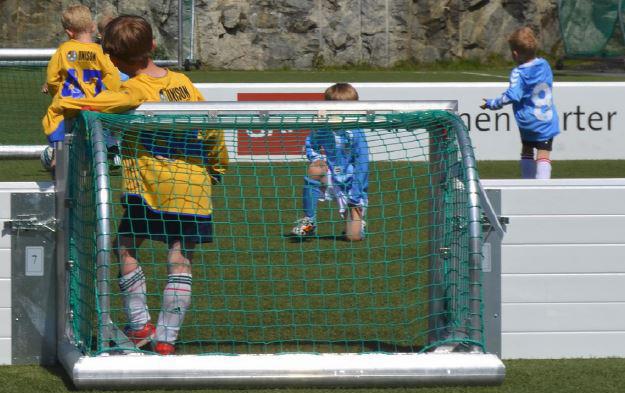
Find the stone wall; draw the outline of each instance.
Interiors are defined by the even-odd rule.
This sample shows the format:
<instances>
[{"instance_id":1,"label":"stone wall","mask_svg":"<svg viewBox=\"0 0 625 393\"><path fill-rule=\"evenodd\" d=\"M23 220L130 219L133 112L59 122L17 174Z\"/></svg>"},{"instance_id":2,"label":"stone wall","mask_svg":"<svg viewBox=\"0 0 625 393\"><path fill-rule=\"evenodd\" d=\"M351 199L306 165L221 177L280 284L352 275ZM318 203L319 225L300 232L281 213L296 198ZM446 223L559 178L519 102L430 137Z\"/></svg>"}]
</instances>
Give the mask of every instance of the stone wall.
<instances>
[{"instance_id":1,"label":"stone wall","mask_svg":"<svg viewBox=\"0 0 625 393\"><path fill-rule=\"evenodd\" d=\"M273 69L282 67L304 69L327 65L335 66L365 64L384 67L407 61L424 63L465 58L485 59L490 55L509 56L506 38L516 27L529 24L538 33L542 49L548 53L559 54L562 50L559 30L556 0L255 0L195 0L195 33L194 56L210 67L228 69ZM57 45L64 37L58 20L61 9L71 2L60 0L36 1L0 0L0 38L5 46L49 47ZM83 2L99 12L137 13L152 21L159 43L170 58L175 58L178 32L178 0L84 0ZM190 42L186 36L185 46Z\"/></svg>"}]
</instances>

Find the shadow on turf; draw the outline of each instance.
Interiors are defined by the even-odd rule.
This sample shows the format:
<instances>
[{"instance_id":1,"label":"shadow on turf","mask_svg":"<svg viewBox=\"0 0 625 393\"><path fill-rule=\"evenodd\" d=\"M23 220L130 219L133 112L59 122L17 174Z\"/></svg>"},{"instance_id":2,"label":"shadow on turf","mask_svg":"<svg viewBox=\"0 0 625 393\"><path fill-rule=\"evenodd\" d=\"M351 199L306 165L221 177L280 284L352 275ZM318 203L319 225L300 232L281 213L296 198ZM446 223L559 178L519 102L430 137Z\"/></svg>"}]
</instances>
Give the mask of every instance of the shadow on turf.
<instances>
[{"instance_id":1,"label":"shadow on turf","mask_svg":"<svg viewBox=\"0 0 625 393\"><path fill-rule=\"evenodd\" d=\"M291 233L286 233L282 236L290 240L291 243L300 243L305 242L313 239L331 241L338 241L349 242L344 235L327 235L319 236L315 235L311 236L301 236L295 235Z\"/></svg>"},{"instance_id":2,"label":"shadow on turf","mask_svg":"<svg viewBox=\"0 0 625 393\"><path fill-rule=\"evenodd\" d=\"M42 366L48 373L61 380L65 386L68 391L77 391L71 379L61 364L57 364L50 366Z\"/></svg>"}]
</instances>

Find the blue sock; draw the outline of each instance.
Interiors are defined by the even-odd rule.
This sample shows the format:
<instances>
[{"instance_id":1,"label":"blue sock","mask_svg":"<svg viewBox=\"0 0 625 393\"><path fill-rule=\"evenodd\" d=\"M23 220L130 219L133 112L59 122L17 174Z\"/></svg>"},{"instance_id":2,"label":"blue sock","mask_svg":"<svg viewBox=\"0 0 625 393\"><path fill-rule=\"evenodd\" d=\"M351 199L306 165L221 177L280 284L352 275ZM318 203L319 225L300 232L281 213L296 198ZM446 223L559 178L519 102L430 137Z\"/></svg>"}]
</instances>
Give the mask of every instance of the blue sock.
<instances>
[{"instance_id":1,"label":"blue sock","mask_svg":"<svg viewBox=\"0 0 625 393\"><path fill-rule=\"evenodd\" d=\"M316 217L316 213L318 201L322 197L321 188L321 182L305 177L305 183L303 191L303 202L304 212L306 216L313 219Z\"/></svg>"}]
</instances>

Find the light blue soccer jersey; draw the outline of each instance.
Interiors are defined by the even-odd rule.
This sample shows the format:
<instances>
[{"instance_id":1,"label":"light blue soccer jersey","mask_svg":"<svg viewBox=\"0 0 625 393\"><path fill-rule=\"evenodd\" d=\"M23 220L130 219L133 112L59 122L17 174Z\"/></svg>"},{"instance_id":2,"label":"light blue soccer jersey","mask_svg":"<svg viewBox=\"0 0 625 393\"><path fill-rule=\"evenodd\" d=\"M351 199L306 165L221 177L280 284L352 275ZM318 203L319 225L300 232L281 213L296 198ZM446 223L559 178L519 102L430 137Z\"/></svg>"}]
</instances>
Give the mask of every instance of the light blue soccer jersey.
<instances>
[{"instance_id":1,"label":"light blue soccer jersey","mask_svg":"<svg viewBox=\"0 0 625 393\"><path fill-rule=\"evenodd\" d=\"M507 104L512 103L515 117L523 141L535 142L548 140L560 133L558 117L552 96L553 76L551 69L547 61L541 58L536 58L513 69L510 75L510 84L507 90L499 97L491 100L487 100L486 105L489 109L499 109Z\"/></svg>"},{"instance_id":2,"label":"light blue soccer jersey","mask_svg":"<svg viewBox=\"0 0 625 393\"><path fill-rule=\"evenodd\" d=\"M310 162L321 159L325 159L331 173L333 183L345 187L350 204L359 204L367 200L369 152L363 129L351 130L330 130L324 129L311 132L306 139L306 155Z\"/></svg>"}]
</instances>

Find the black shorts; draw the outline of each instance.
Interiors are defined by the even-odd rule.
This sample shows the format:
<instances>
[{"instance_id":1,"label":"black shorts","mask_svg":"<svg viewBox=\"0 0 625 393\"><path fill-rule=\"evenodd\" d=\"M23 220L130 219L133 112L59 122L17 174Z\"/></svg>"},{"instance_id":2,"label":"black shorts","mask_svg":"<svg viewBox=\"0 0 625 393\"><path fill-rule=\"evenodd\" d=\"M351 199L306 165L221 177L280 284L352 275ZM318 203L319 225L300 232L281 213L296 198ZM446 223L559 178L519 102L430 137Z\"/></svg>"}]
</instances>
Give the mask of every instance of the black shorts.
<instances>
[{"instance_id":1,"label":"black shorts","mask_svg":"<svg viewBox=\"0 0 625 393\"><path fill-rule=\"evenodd\" d=\"M213 227L212 218L203 217L199 217L191 215L153 211L142 198L136 195L126 195L122 197L122 204L124 204L124 212L118 228L118 235L128 237L136 237L162 241L168 244L176 240L187 242L204 243L208 243L213 241Z\"/></svg>"},{"instance_id":2,"label":"black shorts","mask_svg":"<svg viewBox=\"0 0 625 393\"><path fill-rule=\"evenodd\" d=\"M551 139L543 141L522 141L523 147L529 147L534 148L540 150L552 151L553 138L551 138Z\"/></svg>"}]
</instances>

